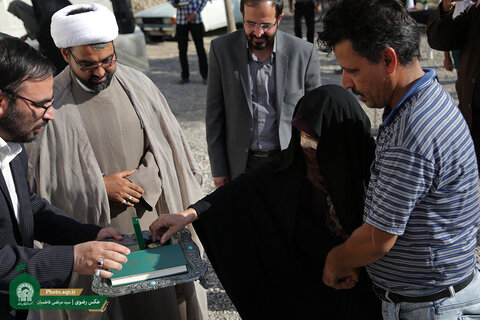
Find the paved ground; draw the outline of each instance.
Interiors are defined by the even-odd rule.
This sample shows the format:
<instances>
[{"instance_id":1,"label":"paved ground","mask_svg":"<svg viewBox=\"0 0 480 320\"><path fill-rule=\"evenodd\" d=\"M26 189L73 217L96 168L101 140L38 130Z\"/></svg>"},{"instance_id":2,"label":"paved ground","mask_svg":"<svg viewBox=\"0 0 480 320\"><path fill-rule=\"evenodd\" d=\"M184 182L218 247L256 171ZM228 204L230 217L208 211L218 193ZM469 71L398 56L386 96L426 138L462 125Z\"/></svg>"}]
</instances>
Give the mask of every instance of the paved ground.
<instances>
[{"instance_id":1,"label":"paved ground","mask_svg":"<svg viewBox=\"0 0 480 320\"><path fill-rule=\"evenodd\" d=\"M173 112L182 126L197 160L204 174L204 182L203 190L205 194L213 190L213 186L206 146L204 119L205 115L206 85L202 85L201 78L198 72L198 62L193 42L189 41L189 63L191 71L190 83L185 85L176 84L180 79L180 68L178 57L177 44L173 40L164 42L152 42L147 45L147 52L151 69L149 75L165 96ZM208 291L209 305L209 313L210 319L239 319L238 314L218 282L213 271L209 275L209 279L212 286ZM438 78L452 96L457 99L454 86L456 73L446 71L443 67L443 52L433 51L433 59L426 59L426 46L425 37L422 36L421 43L422 57L421 62L422 66L436 69L438 73ZM341 77L340 70L333 55L328 56L320 52L322 80L323 84L341 84ZM293 34L293 17L287 13L280 25L280 29ZM380 124L381 112L365 108L375 128ZM206 50L209 50L211 40L222 34L224 30L215 34L208 34L204 40ZM321 29L321 25L317 22L317 30Z\"/></svg>"}]
</instances>

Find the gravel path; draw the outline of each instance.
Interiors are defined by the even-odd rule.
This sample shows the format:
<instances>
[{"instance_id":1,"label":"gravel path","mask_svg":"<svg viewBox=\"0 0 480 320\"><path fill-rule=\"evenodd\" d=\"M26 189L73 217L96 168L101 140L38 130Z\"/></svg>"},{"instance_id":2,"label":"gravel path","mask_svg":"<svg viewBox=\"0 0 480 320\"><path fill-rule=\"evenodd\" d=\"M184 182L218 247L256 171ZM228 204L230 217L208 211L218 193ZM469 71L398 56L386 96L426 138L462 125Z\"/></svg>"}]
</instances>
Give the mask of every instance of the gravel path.
<instances>
[{"instance_id":1,"label":"gravel path","mask_svg":"<svg viewBox=\"0 0 480 320\"><path fill-rule=\"evenodd\" d=\"M207 151L204 120L205 114L206 86L202 85L201 78L198 72L198 61L193 43L189 41L189 63L191 72L190 83L185 85L176 84L180 79L180 67L178 59L177 43L173 41L166 41L147 44L147 54L149 58L150 68L149 75L165 96L173 112L181 125L193 151L195 157L204 175L203 192L207 194L214 189L210 169ZM241 319L216 277L212 269L208 276L208 282L212 285L208 291L209 307L209 319ZM443 67L443 52L434 51L432 60L426 58L426 38L422 36L421 43L422 57L421 62L422 66L436 69L440 81L452 96L457 99L454 85L457 73L446 71ZM333 55L328 56L320 52L322 80L323 84L341 84L341 75L340 70ZM293 33L293 17L287 13L280 26L280 30ZM381 111L364 108L370 117L374 128L379 125L381 117ZM205 48L208 52L210 45L210 41L226 31L222 30L216 34L208 34L204 39ZM317 30L322 28L317 22Z\"/></svg>"}]
</instances>

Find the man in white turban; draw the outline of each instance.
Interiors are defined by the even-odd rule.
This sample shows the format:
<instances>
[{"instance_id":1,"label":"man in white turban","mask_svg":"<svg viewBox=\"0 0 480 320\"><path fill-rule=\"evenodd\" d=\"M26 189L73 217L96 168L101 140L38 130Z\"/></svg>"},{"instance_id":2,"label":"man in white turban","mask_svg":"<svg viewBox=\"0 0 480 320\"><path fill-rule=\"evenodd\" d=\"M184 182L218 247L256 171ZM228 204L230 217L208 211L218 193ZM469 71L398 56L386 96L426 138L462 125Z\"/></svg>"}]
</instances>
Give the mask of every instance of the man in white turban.
<instances>
[{"instance_id":1,"label":"man in white turban","mask_svg":"<svg viewBox=\"0 0 480 320\"><path fill-rule=\"evenodd\" d=\"M81 4L65 7L52 17L51 30L53 39L69 66L54 79L54 89L56 120L48 124L37 141L29 147L29 174L31 182L38 195L49 200L77 220L116 228L120 233L133 233L132 217L139 217L142 229L146 229L161 213L182 211L188 205L201 197L200 182L201 178L189 147L182 132L165 99L150 79L140 72L118 63L113 40L118 36L118 28L113 13L103 6L96 4ZM111 300L106 314L90 313L83 311L62 311L63 318L74 319L94 319L107 317L111 319L207 319L206 291L197 283L189 283L173 287L126 296ZM91 279L74 276L70 285L90 291ZM193 232L193 239L200 245Z\"/></svg>"}]
</instances>

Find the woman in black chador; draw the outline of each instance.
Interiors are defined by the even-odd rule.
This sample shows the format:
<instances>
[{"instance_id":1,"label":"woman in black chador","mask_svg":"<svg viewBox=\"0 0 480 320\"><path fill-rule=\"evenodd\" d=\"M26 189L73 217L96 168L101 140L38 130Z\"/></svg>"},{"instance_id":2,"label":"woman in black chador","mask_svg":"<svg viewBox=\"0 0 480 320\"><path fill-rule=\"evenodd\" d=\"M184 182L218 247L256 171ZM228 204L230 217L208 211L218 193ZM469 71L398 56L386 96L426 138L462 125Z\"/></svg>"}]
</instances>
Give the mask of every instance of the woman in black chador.
<instances>
[{"instance_id":1,"label":"woman in black chador","mask_svg":"<svg viewBox=\"0 0 480 320\"><path fill-rule=\"evenodd\" d=\"M364 269L360 269L360 280L353 289L337 291L324 285L322 281L322 273L326 255L332 247L343 242L353 230L362 224L365 192L369 176L369 168L374 156L374 141L370 134L370 124L369 119L353 96L341 87L332 84L318 88L304 96L298 103L294 114L292 138L289 147L280 153L273 163L246 173L202 199L183 212L172 215L163 215L150 226L154 238L158 237L159 230L168 226L169 230L162 236L162 241L195 219L194 227L223 286L243 319L381 319L379 299L374 296L369 279Z\"/></svg>"}]
</instances>

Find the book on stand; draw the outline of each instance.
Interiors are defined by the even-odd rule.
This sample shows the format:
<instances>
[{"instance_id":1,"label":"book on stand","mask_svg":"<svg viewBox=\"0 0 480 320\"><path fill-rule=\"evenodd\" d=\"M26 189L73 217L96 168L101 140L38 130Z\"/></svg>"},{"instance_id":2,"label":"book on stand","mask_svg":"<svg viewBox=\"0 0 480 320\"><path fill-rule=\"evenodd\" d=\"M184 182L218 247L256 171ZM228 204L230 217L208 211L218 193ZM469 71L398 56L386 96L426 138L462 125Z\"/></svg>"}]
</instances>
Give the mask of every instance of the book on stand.
<instances>
[{"instance_id":1,"label":"book on stand","mask_svg":"<svg viewBox=\"0 0 480 320\"><path fill-rule=\"evenodd\" d=\"M186 259L180 244L169 244L150 249L141 250L132 252L127 256L128 260L124 265L123 263L121 270L110 270L114 273L110 279L113 287L147 280L162 277L188 272Z\"/></svg>"}]
</instances>

